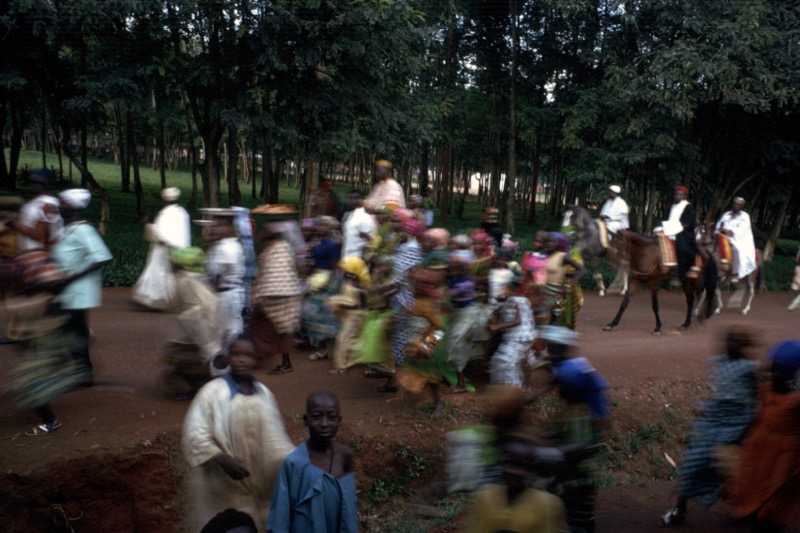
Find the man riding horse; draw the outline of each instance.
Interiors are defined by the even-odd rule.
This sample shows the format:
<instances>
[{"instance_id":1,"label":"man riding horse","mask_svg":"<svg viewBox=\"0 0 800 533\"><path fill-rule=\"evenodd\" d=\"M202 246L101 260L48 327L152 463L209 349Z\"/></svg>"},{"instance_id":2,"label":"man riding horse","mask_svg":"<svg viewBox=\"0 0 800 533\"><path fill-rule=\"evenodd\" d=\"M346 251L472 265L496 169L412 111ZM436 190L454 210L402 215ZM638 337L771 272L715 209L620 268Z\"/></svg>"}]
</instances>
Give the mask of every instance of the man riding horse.
<instances>
[{"instance_id":1,"label":"man riding horse","mask_svg":"<svg viewBox=\"0 0 800 533\"><path fill-rule=\"evenodd\" d=\"M677 258L677 279L682 281L686 278L694 264L698 252L695 233L696 225L696 215L694 207L687 201L688 189L684 186L680 185L675 188L673 199L673 204L670 209L668 220L663 221L661 229L663 235L674 241ZM664 266L674 266L671 262L667 261Z\"/></svg>"},{"instance_id":2,"label":"man riding horse","mask_svg":"<svg viewBox=\"0 0 800 533\"><path fill-rule=\"evenodd\" d=\"M745 200L739 196L732 200L731 210L724 213L716 225L715 231L726 236L732 251L732 257L728 258L733 282L743 279L756 269L756 253L750 217L743 209L745 205Z\"/></svg>"}]
</instances>

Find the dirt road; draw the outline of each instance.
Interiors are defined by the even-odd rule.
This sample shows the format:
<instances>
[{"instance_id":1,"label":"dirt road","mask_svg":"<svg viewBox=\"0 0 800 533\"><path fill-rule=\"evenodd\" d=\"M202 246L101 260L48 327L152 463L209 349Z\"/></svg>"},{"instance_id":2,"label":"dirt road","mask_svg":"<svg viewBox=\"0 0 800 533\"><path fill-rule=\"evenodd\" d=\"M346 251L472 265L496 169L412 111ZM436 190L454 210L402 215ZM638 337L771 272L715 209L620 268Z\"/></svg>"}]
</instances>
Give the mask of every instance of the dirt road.
<instances>
[{"instance_id":1,"label":"dirt road","mask_svg":"<svg viewBox=\"0 0 800 533\"><path fill-rule=\"evenodd\" d=\"M17 411L7 396L0 398L0 466L6 477L0 487L0 500L19 502L34 492L36 480L47 480L46 471L59 472L52 464L63 466L95 456L107 458L108 468L118 469L116 454L165 448L171 469L180 458L175 444L187 405L163 396L158 389L161 349L170 316L135 310L129 303L128 289L107 289L102 309L93 310L89 321L96 335L92 350L97 385L68 394L52 404L65 427L52 435L34 438L24 436L24 430L37 421L31 413ZM582 351L611 382L615 408L616 438L629 443L647 428L662 423L661 431L672 432L674 425L687 428L693 402L702 396L707 357L719 352L720 329L733 321L746 321L760 329L764 342L761 352L780 339L799 337L800 315L785 311L793 293L758 293L750 316L743 318L731 310L687 331L676 330L684 314L683 296L673 291L662 295L660 308L665 331L661 337L651 335L654 324L648 295L641 294L632 302L618 329L605 333L600 328L612 318L621 299L615 296L600 299L589 293L579 321ZM274 392L282 408L291 437L298 443L306 435L300 418L307 393L320 388L332 389L342 400L346 426L341 438L362 444L403 438L441 439L444 433L459 424L461 415L480 408L478 394L448 399L450 415L438 422L430 422L419 409L409 415L402 412L404 401L374 392L375 380L365 380L358 370L343 376L328 376L326 362L309 362L303 352L294 357L295 372L281 376L267 376L263 369L257 376ZM680 457L680 445L653 440L642 443L654 447L647 456L621 466L610 488L601 489L598 532L655 531L655 518L668 504L670 482L652 482L654 469L670 467L663 464L664 453L676 459ZM689 525L681 531L740 531L727 518L722 508L706 511L693 508ZM22 526L27 517L31 525L19 531L38 531L38 524L45 523L39 512L9 509L10 503L0 505L0 523ZM0 382L4 383L15 356L15 346L0 346ZM75 531L103 531L86 525L91 514L86 507ZM119 525L117 531L146 530L140 515L129 526ZM47 481L55 487L65 480L55 475ZM381 466L373 456L364 459L379 470ZM172 503L168 515L174 517L178 511ZM98 504L98 514L109 510ZM151 479L144 478L144 493ZM175 525L162 531L178 530Z\"/></svg>"}]
</instances>

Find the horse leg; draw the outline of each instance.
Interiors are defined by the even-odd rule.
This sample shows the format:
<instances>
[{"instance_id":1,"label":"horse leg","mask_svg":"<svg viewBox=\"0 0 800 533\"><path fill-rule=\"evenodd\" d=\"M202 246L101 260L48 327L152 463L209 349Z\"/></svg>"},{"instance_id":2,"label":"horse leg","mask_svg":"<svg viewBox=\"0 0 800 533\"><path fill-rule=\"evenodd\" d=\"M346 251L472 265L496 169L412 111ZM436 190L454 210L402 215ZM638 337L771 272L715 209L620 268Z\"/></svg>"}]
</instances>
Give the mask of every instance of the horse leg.
<instances>
[{"instance_id":1,"label":"horse leg","mask_svg":"<svg viewBox=\"0 0 800 533\"><path fill-rule=\"evenodd\" d=\"M659 310L659 304L657 295L658 289L657 284L651 287L651 296L652 308L655 316L656 322L656 327L653 333L654 335L659 336L661 335L661 328L662 324L660 319Z\"/></svg>"},{"instance_id":2,"label":"horse leg","mask_svg":"<svg viewBox=\"0 0 800 533\"><path fill-rule=\"evenodd\" d=\"M688 279L684 279L682 283L687 305L687 309L685 322L679 327L684 330L689 328L691 324L692 318L692 311L695 297L695 293L694 288L691 283Z\"/></svg>"},{"instance_id":3,"label":"horse leg","mask_svg":"<svg viewBox=\"0 0 800 533\"><path fill-rule=\"evenodd\" d=\"M602 298L605 294L606 286L605 288L603 277L601 271L596 271L593 277L596 284L598 288L598 295Z\"/></svg>"},{"instance_id":4,"label":"horse leg","mask_svg":"<svg viewBox=\"0 0 800 533\"><path fill-rule=\"evenodd\" d=\"M714 314L720 314L720 313L723 308L723 303L721 289L717 287L715 294L716 294L717 306L714 312Z\"/></svg>"},{"instance_id":5,"label":"horse leg","mask_svg":"<svg viewBox=\"0 0 800 533\"><path fill-rule=\"evenodd\" d=\"M787 308L788 311L793 311L799 307L800 305L800 293L798 293L798 294L792 301Z\"/></svg>"},{"instance_id":6,"label":"horse leg","mask_svg":"<svg viewBox=\"0 0 800 533\"><path fill-rule=\"evenodd\" d=\"M701 292L699 300L693 311L695 317L699 317L701 308L702 308L707 296L706 291L702 291L704 292Z\"/></svg>"},{"instance_id":7,"label":"horse leg","mask_svg":"<svg viewBox=\"0 0 800 533\"><path fill-rule=\"evenodd\" d=\"M614 319L603 328L604 331L610 331L618 325L620 321L622 316L630 302L631 298L631 291L626 292L617 314Z\"/></svg>"}]
</instances>

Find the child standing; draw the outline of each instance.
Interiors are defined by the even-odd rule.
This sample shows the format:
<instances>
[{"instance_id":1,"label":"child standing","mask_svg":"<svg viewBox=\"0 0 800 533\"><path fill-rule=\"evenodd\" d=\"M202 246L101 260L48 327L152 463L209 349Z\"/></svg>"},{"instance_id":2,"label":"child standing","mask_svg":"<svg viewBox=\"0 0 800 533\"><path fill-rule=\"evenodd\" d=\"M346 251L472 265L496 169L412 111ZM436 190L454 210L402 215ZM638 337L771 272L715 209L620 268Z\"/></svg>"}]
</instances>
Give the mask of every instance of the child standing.
<instances>
[{"instance_id":1,"label":"child standing","mask_svg":"<svg viewBox=\"0 0 800 533\"><path fill-rule=\"evenodd\" d=\"M192 517L194 524L193 531L197 531L219 512L231 508L248 513L259 523L265 523L267 519L265 512L272 495L281 462L292 448L276 401L267 387L255 380L251 373L257 363L254 343L245 337L240 337L231 343L227 356L231 373L213 380L200 389L189 408L183 425L182 444L184 454L191 468L190 483L194 506Z\"/></svg>"},{"instance_id":2,"label":"child standing","mask_svg":"<svg viewBox=\"0 0 800 533\"><path fill-rule=\"evenodd\" d=\"M276 533L335 532L339 533L358 532L355 479L352 449L333 440L337 433L342 420L338 398L328 391L318 391L311 394L307 400L304 424L309 430L309 438L288 455L282 463L266 526L267 532Z\"/></svg>"}]
</instances>

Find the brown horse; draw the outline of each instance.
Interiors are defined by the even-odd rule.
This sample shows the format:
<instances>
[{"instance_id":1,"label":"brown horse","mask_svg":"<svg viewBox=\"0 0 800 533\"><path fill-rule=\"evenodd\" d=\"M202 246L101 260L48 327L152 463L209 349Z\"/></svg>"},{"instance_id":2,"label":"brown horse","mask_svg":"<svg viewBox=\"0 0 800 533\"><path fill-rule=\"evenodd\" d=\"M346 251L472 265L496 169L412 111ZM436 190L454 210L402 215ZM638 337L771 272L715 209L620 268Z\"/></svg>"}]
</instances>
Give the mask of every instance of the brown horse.
<instances>
[{"instance_id":1,"label":"brown horse","mask_svg":"<svg viewBox=\"0 0 800 533\"><path fill-rule=\"evenodd\" d=\"M639 282L645 284L650 290L653 310L656 321L654 335L661 335L661 324L659 313L658 292L661 281L671 280L671 271L662 265L660 249L657 238L648 236L629 230L623 230L616 235L623 239L625 250L629 258L630 274L633 281L626 292L618 312L613 320L602 329L609 331L617 326L635 291ZM714 259L710 254L700 253L700 270L695 278L687 276L680 281L687 303L686 319L680 328L687 329L691 326L693 306L696 297L704 290L709 294L714 294L717 286L717 271ZM706 310L701 319L710 317L712 313L712 301L708 300Z\"/></svg>"},{"instance_id":2,"label":"brown horse","mask_svg":"<svg viewBox=\"0 0 800 533\"><path fill-rule=\"evenodd\" d=\"M721 289L735 284L730 269L723 269L719 257L719 252L716 242L713 224L698 224L698 246L703 248L714 257L718 266L719 283L715 293L717 304L713 312L718 315L723 308ZM756 269L745 278L738 281L747 285L738 287L727 303L729 307L741 307L741 315L745 316L749 313L756 289L764 287L764 265L762 253L757 248L756 253ZM706 298L714 299L704 292L701 296L694 316L698 316L700 308L704 303ZM742 302L746 288L749 294L746 303L742 308Z\"/></svg>"}]
</instances>

